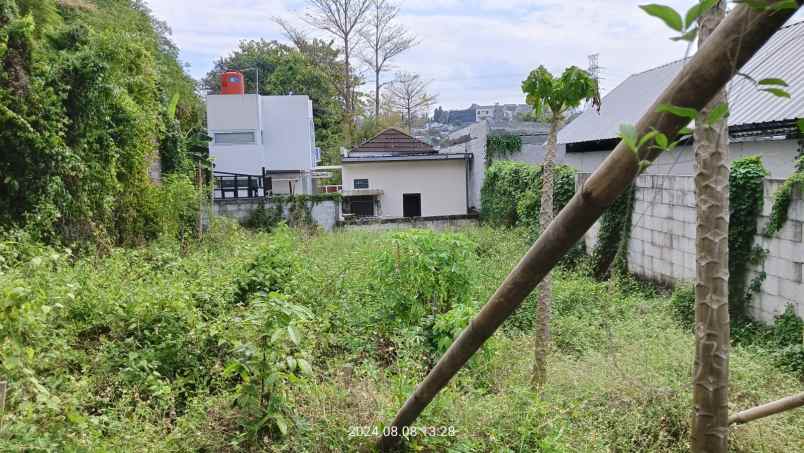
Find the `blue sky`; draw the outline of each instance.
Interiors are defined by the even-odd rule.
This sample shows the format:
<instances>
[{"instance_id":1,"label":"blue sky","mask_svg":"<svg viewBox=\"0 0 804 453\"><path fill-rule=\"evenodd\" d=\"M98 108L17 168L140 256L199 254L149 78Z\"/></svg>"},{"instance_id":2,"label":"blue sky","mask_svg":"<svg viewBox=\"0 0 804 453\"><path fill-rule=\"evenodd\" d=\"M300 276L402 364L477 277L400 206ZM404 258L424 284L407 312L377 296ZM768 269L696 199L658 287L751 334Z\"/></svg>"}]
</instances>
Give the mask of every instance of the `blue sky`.
<instances>
[{"instance_id":1,"label":"blue sky","mask_svg":"<svg viewBox=\"0 0 804 453\"><path fill-rule=\"evenodd\" d=\"M407 0L399 2L402 6L400 19L420 40L420 45L394 60L395 68L418 73L431 82L431 91L438 96L438 103L448 108L463 108L474 102L481 104L524 102L520 84L530 71L541 64L556 72L570 65L587 67L589 54L600 53L604 90L610 90L630 74L657 66L684 56L686 45L668 40L674 34L663 23L647 15L637 7L646 1L604 0L564 1L560 0ZM231 52L241 39L283 40L279 28L272 20L276 15L303 26L297 18L304 8L303 0L147 0L155 15L169 24L173 31L173 39L181 49L181 58L189 65L189 73L198 79L209 70L216 59ZM695 0L669 0L661 2L684 12Z\"/></svg>"}]
</instances>

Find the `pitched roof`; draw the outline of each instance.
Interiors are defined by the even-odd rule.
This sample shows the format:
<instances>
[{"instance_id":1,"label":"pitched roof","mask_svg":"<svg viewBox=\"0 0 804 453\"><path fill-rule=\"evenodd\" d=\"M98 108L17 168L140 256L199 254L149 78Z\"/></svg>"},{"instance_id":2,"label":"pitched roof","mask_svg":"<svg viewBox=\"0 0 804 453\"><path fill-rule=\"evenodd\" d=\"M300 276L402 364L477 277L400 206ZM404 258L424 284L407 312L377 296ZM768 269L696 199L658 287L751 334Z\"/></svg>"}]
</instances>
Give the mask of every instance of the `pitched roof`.
<instances>
[{"instance_id":1,"label":"pitched roof","mask_svg":"<svg viewBox=\"0 0 804 453\"><path fill-rule=\"evenodd\" d=\"M786 89L791 95L790 99L779 98L769 93L761 91L752 80L738 75L729 84L730 115L728 121L730 127L762 124L804 118L804 21L785 26L777 32L744 67L741 73L746 74L756 81L768 78L781 78L790 85ZM558 143L574 143L617 138L620 124L635 124L681 70L687 60L679 60L629 77L603 98L602 106L599 114L593 109L588 109L559 132Z\"/></svg>"},{"instance_id":2,"label":"pitched roof","mask_svg":"<svg viewBox=\"0 0 804 453\"><path fill-rule=\"evenodd\" d=\"M383 155L433 154L438 152L431 145L419 140L400 130L395 128L389 128L384 130L374 137L353 149L351 153L359 153Z\"/></svg>"}]
</instances>

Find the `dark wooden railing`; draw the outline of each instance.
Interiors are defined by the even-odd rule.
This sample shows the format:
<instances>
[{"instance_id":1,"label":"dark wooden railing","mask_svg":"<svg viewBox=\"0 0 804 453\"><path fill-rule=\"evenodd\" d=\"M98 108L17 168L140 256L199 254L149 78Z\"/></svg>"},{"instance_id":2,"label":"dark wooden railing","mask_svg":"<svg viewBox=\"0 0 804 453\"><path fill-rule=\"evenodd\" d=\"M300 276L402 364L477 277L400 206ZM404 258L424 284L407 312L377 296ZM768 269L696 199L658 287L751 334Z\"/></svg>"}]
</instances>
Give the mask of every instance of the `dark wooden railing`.
<instances>
[{"instance_id":1,"label":"dark wooden railing","mask_svg":"<svg viewBox=\"0 0 804 453\"><path fill-rule=\"evenodd\" d=\"M271 194L272 188L271 178L263 171L263 175L253 175L214 171L213 176L215 183L213 194L214 199L219 199L258 198L267 196Z\"/></svg>"}]
</instances>

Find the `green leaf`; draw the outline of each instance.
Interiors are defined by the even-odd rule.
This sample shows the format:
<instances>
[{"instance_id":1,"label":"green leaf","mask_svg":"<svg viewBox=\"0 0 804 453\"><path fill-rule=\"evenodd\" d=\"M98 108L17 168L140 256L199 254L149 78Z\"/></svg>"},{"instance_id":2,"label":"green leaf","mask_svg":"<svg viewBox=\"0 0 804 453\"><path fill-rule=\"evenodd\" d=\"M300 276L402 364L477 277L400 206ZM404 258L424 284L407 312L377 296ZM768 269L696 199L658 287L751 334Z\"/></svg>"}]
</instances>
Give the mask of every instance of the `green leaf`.
<instances>
[{"instance_id":1,"label":"green leaf","mask_svg":"<svg viewBox=\"0 0 804 453\"><path fill-rule=\"evenodd\" d=\"M728 103L721 103L715 107L709 114L706 121L708 125L712 126L718 122L722 119L728 116L729 112Z\"/></svg>"},{"instance_id":2,"label":"green leaf","mask_svg":"<svg viewBox=\"0 0 804 453\"><path fill-rule=\"evenodd\" d=\"M308 376L312 376L313 372L311 364L306 360L304 359L298 359L298 366L302 373Z\"/></svg>"},{"instance_id":3,"label":"green leaf","mask_svg":"<svg viewBox=\"0 0 804 453\"><path fill-rule=\"evenodd\" d=\"M797 124L799 129L802 134L804 134L804 118L801 118L797 120Z\"/></svg>"},{"instance_id":4,"label":"green leaf","mask_svg":"<svg viewBox=\"0 0 804 453\"><path fill-rule=\"evenodd\" d=\"M300 343L300 336L298 332L293 326L289 325L288 325L287 329L288 331L289 337L294 344L298 346Z\"/></svg>"},{"instance_id":5,"label":"green leaf","mask_svg":"<svg viewBox=\"0 0 804 453\"><path fill-rule=\"evenodd\" d=\"M775 96L785 98L791 98L791 95L785 90L780 88L776 88L770 87L772 88L766 88L761 90L772 94Z\"/></svg>"},{"instance_id":6,"label":"green leaf","mask_svg":"<svg viewBox=\"0 0 804 453\"><path fill-rule=\"evenodd\" d=\"M286 361L288 366L288 370L292 372L296 369L297 365L297 361L294 357L290 356L286 356Z\"/></svg>"},{"instance_id":7,"label":"green leaf","mask_svg":"<svg viewBox=\"0 0 804 453\"><path fill-rule=\"evenodd\" d=\"M687 32L679 36L670 38L671 40L676 41L686 41L690 42L694 41L697 36L698 30L697 26Z\"/></svg>"},{"instance_id":8,"label":"green leaf","mask_svg":"<svg viewBox=\"0 0 804 453\"><path fill-rule=\"evenodd\" d=\"M786 87L790 86L783 80L778 78L767 78L758 81L757 84L762 85L776 85Z\"/></svg>"},{"instance_id":9,"label":"green leaf","mask_svg":"<svg viewBox=\"0 0 804 453\"><path fill-rule=\"evenodd\" d=\"M655 141L656 145L661 149L663 150L667 149L668 145L668 140L667 136L663 133L659 132L656 136Z\"/></svg>"},{"instance_id":10,"label":"green leaf","mask_svg":"<svg viewBox=\"0 0 804 453\"><path fill-rule=\"evenodd\" d=\"M633 152L637 152L637 131L635 126L631 124L622 124L620 127L620 137Z\"/></svg>"},{"instance_id":11,"label":"green leaf","mask_svg":"<svg viewBox=\"0 0 804 453\"><path fill-rule=\"evenodd\" d=\"M644 145L655 137L659 132L655 130L649 132L642 137L640 139L638 143L637 144L637 150L641 149Z\"/></svg>"},{"instance_id":12,"label":"green leaf","mask_svg":"<svg viewBox=\"0 0 804 453\"><path fill-rule=\"evenodd\" d=\"M693 135L694 131L690 128L689 127L685 127L680 130L679 129L678 135L683 137L684 136L688 136Z\"/></svg>"},{"instance_id":13,"label":"green leaf","mask_svg":"<svg viewBox=\"0 0 804 453\"><path fill-rule=\"evenodd\" d=\"M684 26L682 18L676 10L666 5L652 4L648 4L646 5L640 5L640 8L650 15L658 18L665 22L669 27L677 31L681 32L684 30Z\"/></svg>"},{"instance_id":14,"label":"green leaf","mask_svg":"<svg viewBox=\"0 0 804 453\"><path fill-rule=\"evenodd\" d=\"M288 431L288 426L286 421L283 417L279 415L275 415L274 417L274 421L283 436L287 435Z\"/></svg>"},{"instance_id":15,"label":"green leaf","mask_svg":"<svg viewBox=\"0 0 804 453\"><path fill-rule=\"evenodd\" d=\"M694 119L698 116L698 111L694 109L685 107L676 106L669 104L660 104L656 111L660 113L665 112L672 114L676 116L684 118Z\"/></svg>"},{"instance_id":16,"label":"green leaf","mask_svg":"<svg viewBox=\"0 0 804 453\"><path fill-rule=\"evenodd\" d=\"M688 29L699 17L705 13L714 6L717 2L717 0L701 0L700 2L693 6L687 11L685 20L685 24Z\"/></svg>"}]
</instances>

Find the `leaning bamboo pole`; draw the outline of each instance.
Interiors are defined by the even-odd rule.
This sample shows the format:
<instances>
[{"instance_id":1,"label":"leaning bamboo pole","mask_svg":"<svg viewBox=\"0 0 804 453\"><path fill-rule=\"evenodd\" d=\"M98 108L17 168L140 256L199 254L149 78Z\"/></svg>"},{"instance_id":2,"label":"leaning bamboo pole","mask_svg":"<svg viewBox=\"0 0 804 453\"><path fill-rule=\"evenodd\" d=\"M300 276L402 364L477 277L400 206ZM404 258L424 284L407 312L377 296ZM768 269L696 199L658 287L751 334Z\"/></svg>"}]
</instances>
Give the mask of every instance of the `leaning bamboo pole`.
<instances>
[{"instance_id":1,"label":"leaning bamboo pole","mask_svg":"<svg viewBox=\"0 0 804 453\"><path fill-rule=\"evenodd\" d=\"M405 427L410 426L438 393L509 316L513 313L544 277L639 174L640 160L653 161L659 154L646 145L637 157L622 141L593 174L520 261L489 300L410 396L377 443L380 450L391 450L400 440ZM640 137L653 129L673 138L689 121L671 114L656 111L661 104L668 104L701 110L743 66L801 6L801 0L797 1L795 8L758 10L742 3L726 18L643 116L636 126Z\"/></svg>"},{"instance_id":2,"label":"leaning bamboo pole","mask_svg":"<svg viewBox=\"0 0 804 453\"><path fill-rule=\"evenodd\" d=\"M804 406L804 392L791 396L736 413L728 418L728 424L741 424L750 422L762 418L780 413L789 410Z\"/></svg>"}]
</instances>

